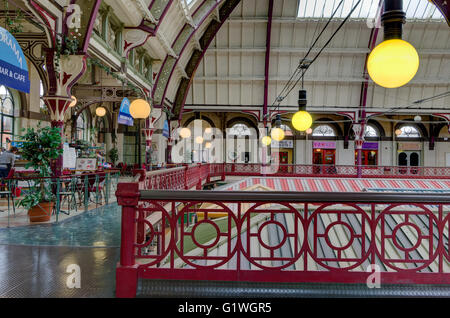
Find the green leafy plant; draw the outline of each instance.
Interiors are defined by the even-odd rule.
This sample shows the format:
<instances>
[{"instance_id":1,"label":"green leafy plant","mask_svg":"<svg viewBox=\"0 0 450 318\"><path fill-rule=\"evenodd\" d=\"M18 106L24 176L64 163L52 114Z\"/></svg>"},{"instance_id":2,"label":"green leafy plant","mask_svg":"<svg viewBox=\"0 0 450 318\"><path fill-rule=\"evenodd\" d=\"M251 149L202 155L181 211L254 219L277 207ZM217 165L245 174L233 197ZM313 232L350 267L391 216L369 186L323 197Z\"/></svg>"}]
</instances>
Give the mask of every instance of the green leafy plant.
<instances>
[{"instance_id":1,"label":"green leafy plant","mask_svg":"<svg viewBox=\"0 0 450 318\"><path fill-rule=\"evenodd\" d=\"M80 43L78 39L76 38L70 38L66 36L64 36L64 43L62 43L61 39L58 37L56 37L56 41L55 54L54 59L55 69L58 74L60 73L61 57L61 56L65 56L74 55L78 52Z\"/></svg>"},{"instance_id":2,"label":"green leafy plant","mask_svg":"<svg viewBox=\"0 0 450 318\"><path fill-rule=\"evenodd\" d=\"M112 148L109 152L109 154L108 152L109 157L114 165L115 165L116 161L118 161L119 156L118 155L118 149L116 148Z\"/></svg>"},{"instance_id":3,"label":"green leafy plant","mask_svg":"<svg viewBox=\"0 0 450 318\"><path fill-rule=\"evenodd\" d=\"M3 0L5 12L4 10L5 16L5 25L11 34L19 33L23 32L23 28L24 16L23 12L19 9L18 11L12 11L10 14L9 8L9 4L7 0Z\"/></svg>"},{"instance_id":4,"label":"green leafy plant","mask_svg":"<svg viewBox=\"0 0 450 318\"><path fill-rule=\"evenodd\" d=\"M39 179L35 179L23 198L19 201L17 205L29 209L43 202L50 202L56 199L52 190L50 177L52 176L51 165L51 161L57 159L63 152L61 145L62 139L60 129L55 127L40 127L40 124L36 129L32 128L28 128L25 134L21 139L24 141L22 151L22 155L23 159L27 160L26 168L33 168L38 174Z\"/></svg>"}]
</instances>

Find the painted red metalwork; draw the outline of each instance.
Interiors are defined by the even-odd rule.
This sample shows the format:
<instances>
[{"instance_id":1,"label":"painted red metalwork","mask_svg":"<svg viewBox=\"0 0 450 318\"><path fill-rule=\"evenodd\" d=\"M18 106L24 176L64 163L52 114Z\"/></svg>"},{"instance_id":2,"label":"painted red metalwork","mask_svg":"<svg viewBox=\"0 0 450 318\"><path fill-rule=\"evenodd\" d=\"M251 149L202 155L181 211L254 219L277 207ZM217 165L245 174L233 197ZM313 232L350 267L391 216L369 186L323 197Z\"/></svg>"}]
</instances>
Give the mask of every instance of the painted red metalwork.
<instances>
[{"instance_id":1,"label":"painted red metalwork","mask_svg":"<svg viewBox=\"0 0 450 318\"><path fill-rule=\"evenodd\" d=\"M169 75L167 81L166 81L164 90L161 96L160 105L156 105L155 107L161 107L164 103L165 98L172 76L181 57L189 43L194 34L199 30L201 25L205 22L212 12L220 5L223 0L219 0L199 19L196 27L194 28L186 23L180 30L178 34L173 42L171 47L174 48L176 45L177 41L187 28L193 28L189 36L183 45L177 57L174 62L171 66L169 64L169 56L167 55L162 65L153 89L152 97L155 98L155 94L157 90L158 85L161 85L160 80L160 76L166 69L166 65L169 65L171 67ZM203 1L192 14L194 18L198 12L202 12L201 8L205 5L211 4L207 1L203 0Z\"/></svg>"},{"instance_id":2,"label":"painted red metalwork","mask_svg":"<svg viewBox=\"0 0 450 318\"><path fill-rule=\"evenodd\" d=\"M200 189L202 184L210 182L211 178L220 177L220 180L225 180L226 176L238 176L297 177L317 177L324 178L328 177L339 178L357 178L357 166L311 165L282 165L274 167L258 164L214 163L211 164L202 164L186 165L174 168L151 171L140 169L133 171L134 175L140 175L138 180L141 190L188 190L194 188ZM415 178L426 179L450 179L450 167L411 167L389 166L362 166L362 178L387 178L392 179L396 178L401 179Z\"/></svg>"},{"instance_id":3,"label":"painted red metalwork","mask_svg":"<svg viewBox=\"0 0 450 318\"><path fill-rule=\"evenodd\" d=\"M438 199L425 203L421 200L401 203L387 199L370 201L366 198L349 203L347 199L328 201L290 200L280 192L279 199L253 196L250 192L242 199L229 199L211 192L211 199L177 197L177 193L164 197L165 205L151 199L139 198L137 184L120 184L116 194L119 204L123 206L122 227L121 262L117 270L117 297L133 297L136 293L135 285L138 278L151 279L239 281L260 282L297 282L366 283L372 272L367 272L373 263L379 265L381 284L450 284L450 278L448 241L450 217L447 212L450 204ZM199 241L198 232L208 226L214 234L208 241ZM279 240L275 243L267 238L267 227L277 228ZM136 241L135 226L144 228L147 234L144 240ZM194 215L201 216L198 221L191 225ZM339 232L347 232L339 239L335 239ZM405 235L409 235L410 244L405 244ZM222 218L220 223L216 221L217 213ZM416 242L410 238L413 231ZM145 219L144 215L154 220Z\"/></svg>"},{"instance_id":4,"label":"painted red metalwork","mask_svg":"<svg viewBox=\"0 0 450 318\"><path fill-rule=\"evenodd\" d=\"M431 0L434 4L444 16L449 26L450 26L450 6L446 0Z\"/></svg>"},{"instance_id":5,"label":"painted red metalwork","mask_svg":"<svg viewBox=\"0 0 450 318\"><path fill-rule=\"evenodd\" d=\"M357 178L357 166L349 165L281 165L273 167L260 164L246 164L226 163L224 166L225 174L229 176L257 176L292 177L332 177L353 178ZM391 166L362 166L362 178L397 178L450 179L450 167L413 167Z\"/></svg>"}]
</instances>

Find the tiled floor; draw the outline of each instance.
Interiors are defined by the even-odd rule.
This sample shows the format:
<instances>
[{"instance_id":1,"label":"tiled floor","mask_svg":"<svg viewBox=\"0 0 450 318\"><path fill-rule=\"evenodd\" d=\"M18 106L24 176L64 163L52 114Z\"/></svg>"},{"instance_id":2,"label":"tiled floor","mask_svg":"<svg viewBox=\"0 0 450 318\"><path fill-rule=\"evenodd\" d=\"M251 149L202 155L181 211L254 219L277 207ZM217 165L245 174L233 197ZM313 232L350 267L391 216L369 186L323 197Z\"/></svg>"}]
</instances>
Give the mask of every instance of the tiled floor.
<instances>
[{"instance_id":1,"label":"tiled floor","mask_svg":"<svg viewBox=\"0 0 450 318\"><path fill-rule=\"evenodd\" d=\"M74 297L114 297L115 289L115 266L119 258L119 248L92 248L60 247L10 246L0 246L0 297L17 298L51 298ZM71 288L67 284L74 272L72 271L67 272L68 266L72 264L78 265L80 270L80 288Z\"/></svg>"},{"instance_id":2,"label":"tiled floor","mask_svg":"<svg viewBox=\"0 0 450 318\"><path fill-rule=\"evenodd\" d=\"M67 220L61 221L57 224L46 224L0 229L0 244L28 245L51 246L55 246L118 247L120 246L120 222L121 218L120 209L116 203L79 214Z\"/></svg>"},{"instance_id":3,"label":"tiled floor","mask_svg":"<svg viewBox=\"0 0 450 318\"><path fill-rule=\"evenodd\" d=\"M119 257L120 235L120 209L115 203L107 206L80 214L57 224L45 224L4 229L0 229L0 297L31 297L35 298L50 297L114 297L115 291L115 270ZM81 288L69 288L66 283L72 273L67 271L67 267L72 264L78 265L80 269L80 278Z\"/></svg>"}]
</instances>

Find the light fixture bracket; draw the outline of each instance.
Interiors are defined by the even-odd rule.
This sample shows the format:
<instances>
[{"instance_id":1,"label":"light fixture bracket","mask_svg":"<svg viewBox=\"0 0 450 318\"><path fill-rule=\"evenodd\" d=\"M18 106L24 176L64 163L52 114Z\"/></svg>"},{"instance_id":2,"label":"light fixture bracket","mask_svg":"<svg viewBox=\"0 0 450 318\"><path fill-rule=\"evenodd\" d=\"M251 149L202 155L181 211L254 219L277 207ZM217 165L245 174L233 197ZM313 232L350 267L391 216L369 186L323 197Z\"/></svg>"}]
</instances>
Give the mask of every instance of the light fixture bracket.
<instances>
[{"instance_id":1,"label":"light fixture bracket","mask_svg":"<svg viewBox=\"0 0 450 318\"><path fill-rule=\"evenodd\" d=\"M277 113L275 123L275 127L280 128L282 123L281 116L282 115L278 114Z\"/></svg>"},{"instance_id":2,"label":"light fixture bracket","mask_svg":"<svg viewBox=\"0 0 450 318\"><path fill-rule=\"evenodd\" d=\"M406 21L406 15L403 9L403 0L385 0L384 5L384 12L381 17L381 22L384 29L384 41L395 39L402 39L402 28Z\"/></svg>"},{"instance_id":3,"label":"light fixture bracket","mask_svg":"<svg viewBox=\"0 0 450 318\"><path fill-rule=\"evenodd\" d=\"M299 96L298 101L299 111L304 111L306 110L307 100L307 94L306 90L302 90L304 89L300 90L299 91Z\"/></svg>"}]
</instances>

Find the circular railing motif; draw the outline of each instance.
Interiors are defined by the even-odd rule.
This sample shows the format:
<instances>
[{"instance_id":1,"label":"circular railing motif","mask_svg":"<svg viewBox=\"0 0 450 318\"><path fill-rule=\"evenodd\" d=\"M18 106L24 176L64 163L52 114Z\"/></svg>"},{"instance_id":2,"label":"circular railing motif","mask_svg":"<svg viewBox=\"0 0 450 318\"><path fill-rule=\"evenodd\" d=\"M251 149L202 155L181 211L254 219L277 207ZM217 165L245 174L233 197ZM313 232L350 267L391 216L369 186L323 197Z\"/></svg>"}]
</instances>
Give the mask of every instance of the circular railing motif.
<instances>
[{"instance_id":1,"label":"circular railing motif","mask_svg":"<svg viewBox=\"0 0 450 318\"><path fill-rule=\"evenodd\" d=\"M241 237L241 251L248 261L259 268L264 269L283 269L293 265L300 257L304 249L304 222L302 217L298 210L291 205L283 203L259 203L250 207L241 219L240 229ZM265 239L262 235L268 231L270 227L279 235L271 235L272 238L278 237L278 241L272 242L267 242L267 234ZM286 251L290 251L290 255L286 255ZM293 225L287 227L287 222ZM281 249L284 249L285 253L281 253Z\"/></svg>"},{"instance_id":2,"label":"circular railing motif","mask_svg":"<svg viewBox=\"0 0 450 318\"><path fill-rule=\"evenodd\" d=\"M217 268L228 262L236 252L237 244L232 242L232 233L236 231L238 224L238 220L232 210L221 202L202 202L203 208L198 208L196 202L191 202L185 206L177 215L175 220L180 225L179 238L177 243L174 247L177 254L184 263L195 268ZM200 220L196 222L194 226L183 226L194 212ZM226 244L224 255L212 255L211 250L219 248L222 244ZM208 231L208 226L213 231Z\"/></svg>"},{"instance_id":3,"label":"circular railing motif","mask_svg":"<svg viewBox=\"0 0 450 318\"><path fill-rule=\"evenodd\" d=\"M450 262L450 213L448 213L444 220L443 219L441 233L440 237L442 240L441 244L443 245L443 253L447 260Z\"/></svg>"},{"instance_id":4,"label":"circular railing motif","mask_svg":"<svg viewBox=\"0 0 450 318\"><path fill-rule=\"evenodd\" d=\"M288 237L286 230L284 226L284 225L279 222L273 220L269 220L263 224L259 227L257 237L260 244L265 248L269 250L276 250L282 247L285 243ZM278 233L282 232L282 237L280 241L272 245L271 246L271 242L267 242L263 237L263 231L268 231L267 228L272 226L273 227L277 228L276 229L272 231L277 231Z\"/></svg>"},{"instance_id":5,"label":"circular railing motif","mask_svg":"<svg viewBox=\"0 0 450 318\"><path fill-rule=\"evenodd\" d=\"M376 220L376 234L379 239L376 243L376 252L383 264L393 269L403 271L407 270L416 271L426 268L435 261L438 253L439 235L439 223L437 217L428 208L423 205L417 204L393 204L382 211Z\"/></svg>"},{"instance_id":6,"label":"circular railing motif","mask_svg":"<svg viewBox=\"0 0 450 318\"><path fill-rule=\"evenodd\" d=\"M169 224L173 229L172 223L172 219L168 212L164 208L163 206L155 202L151 202L135 211L139 216L135 220L138 228L141 227L145 237L144 243L140 244L134 244L137 251L135 256L138 258L152 259L152 261L145 264L147 266L151 266L161 262L166 257L170 251L170 246L172 245L173 235L167 238L164 227L157 229L145 218L152 214L156 214L160 213L161 224ZM160 247L150 255L145 250L152 244Z\"/></svg>"},{"instance_id":7,"label":"circular railing motif","mask_svg":"<svg viewBox=\"0 0 450 318\"><path fill-rule=\"evenodd\" d=\"M348 249L352 244L355 238L355 235L353 229L346 223L337 221L330 224L325 230L325 240L328 246L335 250L340 250L342 251ZM333 232L342 231L347 231L347 232L350 237L347 241L346 243L338 242L333 242L330 240L331 232L335 231ZM340 247L339 245L338 243L340 243Z\"/></svg>"},{"instance_id":8,"label":"circular railing motif","mask_svg":"<svg viewBox=\"0 0 450 318\"><path fill-rule=\"evenodd\" d=\"M330 270L348 270L356 268L365 262L370 254L371 236L371 222L367 212L357 205L351 204L337 204L331 203L322 205L313 212L308 221L308 236L310 239L308 247L308 252L314 261L321 266ZM355 228L352 224L358 218L359 228ZM347 241L339 241L346 237Z\"/></svg>"}]
</instances>

